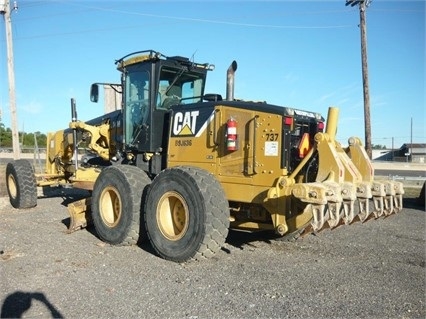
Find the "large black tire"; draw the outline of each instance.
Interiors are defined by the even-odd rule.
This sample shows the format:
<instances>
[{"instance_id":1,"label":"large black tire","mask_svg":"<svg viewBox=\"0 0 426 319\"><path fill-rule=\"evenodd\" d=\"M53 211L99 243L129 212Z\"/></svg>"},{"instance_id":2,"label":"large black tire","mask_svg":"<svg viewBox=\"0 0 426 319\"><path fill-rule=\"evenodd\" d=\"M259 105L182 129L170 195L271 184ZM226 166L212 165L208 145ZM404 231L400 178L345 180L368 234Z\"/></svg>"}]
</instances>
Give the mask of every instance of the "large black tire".
<instances>
[{"instance_id":1,"label":"large black tire","mask_svg":"<svg viewBox=\"0 0 426 319\"><path fill-rule=\"evenodd\" d=\"M173 167L165 170L155 177L148 190L144 209L146 228L149 239L154 249L162 258L177 262L184 262L192 259L197 260L212 256L224 245L229 229L229 205L222 187L213 175L201 169L192 167Z\"/></svg>"},{"instance_id":2,"label":"large black tire","mask_svg":"<svg viewBox=\"0 0 426 319\"><path fill-rule=\"evenodd\" d=\"M126 165L117 165L104 168L98 177L95 183L92 195L92 217L96 232L101 239L106 242L115 245L134 245L139 241L140 231L140 222L142 197L145 188L151 181L144 171L134 166Z\"/></svg>"},{"instance_id":3,"label":"large black tire","mask_svg":"<svg viewBox=\"0 0 426 319\"><path fill-rule=\"evenodd\" d=\"M35 207L37 204L37 188L35 174L34 170L30 162L26 160L20 159L8 163L6 169L6 185L11 205L15 208L21 209Z\"/></svg>"}]
</instances>

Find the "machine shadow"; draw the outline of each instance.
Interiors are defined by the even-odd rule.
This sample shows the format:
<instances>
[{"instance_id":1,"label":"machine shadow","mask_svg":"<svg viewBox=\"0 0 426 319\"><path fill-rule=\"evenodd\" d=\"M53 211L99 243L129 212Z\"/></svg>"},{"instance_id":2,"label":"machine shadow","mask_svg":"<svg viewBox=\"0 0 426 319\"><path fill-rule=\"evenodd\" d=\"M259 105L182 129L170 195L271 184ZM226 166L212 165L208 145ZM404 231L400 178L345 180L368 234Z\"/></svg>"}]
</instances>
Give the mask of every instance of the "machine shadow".
<instances>
[{"instance_id":1,"label":"machine shadow","mask_svg":"<svg viewBox=\"0 0 426 319\"><path fill-rule=\"evenodd\" d=\"M419 196L418 198L403 198L403 208L416 209L422 210L425 211L425 201L424 197Z\"/></svg>"},{"instance_id":2,"label":"machine shadow","mask_svg":"<svg viewBox=\"0 0 426 319\"><path fill-rule=\"evenodd\" d=\"M25 316L25 312L31 308L33 301L38 301L42 303L50 312L52 318L64 318L63 316L55 306L51 303L49 301L43 293L39 292L30 292L16 291L16 292L9 294L2 303L0 318L21 318Z\"/></svg>"},{"instance_id":3,"label":"machine shadow","mask_svg":"<svg viewBox=\"0 0 426 319\"><path fill-rule=\"evenodd\" d=\"M265 230L252 232L239 230L230 229L226 240L226 244L241 250L248 246L254 246L253 242L261 242L271 244L275 241L293 241L299 236L292 234L282 237L278 235L273 231L269 230ZM90 196L92 192L84 190L72 188L51 187L43 189L43 195L38 198L49 198L58 197L62 198L61 206L67 207L71 203ZM149 242L147 235L143 218L143 214L141 214L141 219L139 233L141 234L137 243L137 246L150 254L157 255L155 251ZM403 198L403 207L410 209L425 209L425 203L423 198L419 197L420 198ZM91 224L84 229L95 237L101 240L97 234L94 226ZM70 225L70 217L62 219L62 222L68 229ZM229 254L231 252L225 247L221 247L222 251ZM143 195L144 199L146 195L146 190Z\"/></svg>"},{"instance_id":4,"label":"machine shadow","mask_svg":"<svg viewBox=\"0 0 426 319\"><path fill-rule=\"evenodd\" d=\"M73 202L90 196L91 192L86 190L75 188L68 188L59 186L57 187L40 187L40 191L38 193L38 198L50 198L59 197L63 199L62 205L66 207Z\"/></svg>"},{"instance_id":5,"label":"machine shadow","mask_svg":"<svg viewBox=\"0 0 426 319\"><path fill-rule=\"evenodd\" d=\"M85 190L74 188L52 187L47 187L42 190L43 195L38 198L52 198L57 197L62 199L61 205L67 208L69 204L74 202L91 196L91 192ZM145 251L151 254L156 254L154 250L150 244L146 234L146 230L144 224L143 215L141 212L141 219L139 232L140 236L136 245ZM94 226L91 222L83 229L88 232L92 235L100 240L102 240L98 235ZM71 219L72 218L68 217L61 220L62 223L69 229L71 223ZM146 195L146 191L144 191L143 195L144 199Z\"/></svg>"},{"instance_id":6,"label":"machine shadow","mask_svg":"<svg viewBox=\"0 0 426 319\"><path fill-rule=\"evenodd\" d=\"M256 242L262 242L270 244L275 240L282 238L273 232L274 231L268 230L252 232L237 230L230 229L226 240L226 244L242 250L246 246L255 246L251 243ZM231 253L224 247L221 249L227 253Z\"/></svg>"},{"instance_id":7,"label":"machine shadow","mask_svg":"<svg viewBox=\"0 0 426 319\"><path fill-rule=\"evenodd\" d=\"M275 240L280 240L284 239L270 230L267 230L252 232L230 229L226 241L227 244L242 250L246 246L250 246L252 242L256 242L261 241L270 244ZM52 187L47 187L43 189L43 194L40 198L49 198L58 197L62 198L61 206L67 207L71 203L90 196L92 194L88 191L74 188ZM156 255L155 251L151 245L147 237L147 234L143 217L143 213L141 213L140 227L139 231L140 235L137 246L143 250L151 254ZM97 234L94 225L90 224L84 229L95 237L101 240ZM62 219L62 222L68 229L70 225L70 217ZM230 253L228 249L224 247L222 247L223 252ZM146 192L144 190L142 204L146 196ZM143 209L141 206L141 212Z\"/></svg>"},{"instance_id":8,"label":"machine shadow","mask_svg":"<svg viewBox=\"0 0 426 319\"><path fill-rule=\"evenodd\" d=\"M75 188L68 188L58 186L60 187L43 187L41 191L42 195L39 195L38 198L61 198L62 200L61 205L68 208L69 204L91 196L91 192L86 190ZM62 223L69 229L71 222L71 218L67 217L62 220ZM87 230L93 234L96 235L92 226L88 224Z\"/></svg>"}]
</instances>

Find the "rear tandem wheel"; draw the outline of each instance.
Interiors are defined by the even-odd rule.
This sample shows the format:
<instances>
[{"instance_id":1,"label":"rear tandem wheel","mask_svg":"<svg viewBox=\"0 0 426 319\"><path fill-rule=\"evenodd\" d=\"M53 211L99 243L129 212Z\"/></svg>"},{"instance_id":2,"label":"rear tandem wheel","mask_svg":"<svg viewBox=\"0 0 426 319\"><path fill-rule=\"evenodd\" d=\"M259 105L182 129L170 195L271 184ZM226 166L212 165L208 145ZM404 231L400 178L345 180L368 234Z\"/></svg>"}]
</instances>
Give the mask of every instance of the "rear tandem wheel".
<instances>
[{"instance_id":1,"label":"rear tandem wheel","mask_svg":"<svg viewBox=\"0 0 426 319\"><path fill-rule=\"evenodd\" d=\"M37 188L35 174L34 170L31 164L28 160L20 159L8 163L6 169L6 185L11 205L15 208L21 209L35 207L37 204Z\"/></svg>"},{"instance_id":2,"label":"rear tandem wheel","mask_svg":"<svg viewBox=\"0 0 426 319\"><path fill-rule=\"evenodd\" d=\"M193 259L200 259L213 256L223 245L227 236L229 227L229 206L220 183L208 172L199 168L182 166L166 169L156 176L148 189L144 211L147 234L152 246L161 257L176 262L183 262Z\"/></svg>"},{"instance_id":3,"label":"rear tandem wheel","mask_svg":"<svg viewBox=\"0 0 426 319\"><path fill-rule=\"evenodd\" d=\"M134 166L126 165L109 166L102 170L95 183L92 195L92 217L96 232L101 239L111 244L118 245L131 245L135 244L139 241L140 233L140 223L142 196L145 188L151 181L144 171Z\"/></svg>"}]
</instances>

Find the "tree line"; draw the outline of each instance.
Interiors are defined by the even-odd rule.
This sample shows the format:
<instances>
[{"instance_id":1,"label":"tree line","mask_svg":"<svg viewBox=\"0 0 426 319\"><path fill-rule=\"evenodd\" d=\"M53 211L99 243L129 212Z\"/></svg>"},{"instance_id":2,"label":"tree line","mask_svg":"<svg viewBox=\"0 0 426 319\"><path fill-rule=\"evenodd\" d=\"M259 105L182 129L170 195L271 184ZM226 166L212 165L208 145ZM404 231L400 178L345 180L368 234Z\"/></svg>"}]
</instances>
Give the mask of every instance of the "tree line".
<instances>
[{"instance_id":1,"label":"tree line","mask_svg":"<svg viewBox=\"0 0 426 319\"><path fill-rule=\"evenodd\" d=\"M34 147L37 140L37 146L41 148L46 148L47 135L38 131L37 132L29 133L23 132L19 132L19 141L21 148L28 147ZM4 125L3 123L0 123L0 148L9 148L13 146L12 141L12 130Z\"/></svg>"}]
</instances>

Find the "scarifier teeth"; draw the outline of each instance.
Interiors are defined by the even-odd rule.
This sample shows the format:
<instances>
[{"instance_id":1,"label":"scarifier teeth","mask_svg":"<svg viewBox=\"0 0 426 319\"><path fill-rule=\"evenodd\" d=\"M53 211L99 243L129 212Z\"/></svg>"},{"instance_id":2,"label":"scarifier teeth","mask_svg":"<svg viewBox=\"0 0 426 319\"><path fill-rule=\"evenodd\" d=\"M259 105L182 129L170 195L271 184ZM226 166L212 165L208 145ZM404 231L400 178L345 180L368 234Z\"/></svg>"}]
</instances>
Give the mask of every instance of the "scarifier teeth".
<instances>
[{"instance_id":1,"label":"scarifier teeth","mask_svg":"<svg viewBox=\"0 0 426 319\"><path fill-rule=\"evenodd\" d=\"M355 206L355 200L345 200L343 201L343 205L344 215L345 215L343 219L345 224L347 225L351 223L354 219L356 215L355 214L354 208Z\"/></svg>"},{"instance_id":2,"label":"scarifier teeth","mask_svg":"<svg viewBox=\"0 0 426 319\"><path fill-rule=\"evenodd\" d=\"M385 207L384 212L385 216L389 216L390 215L394 212L394 208L393 203L394 203L393 196L386 196L384 201Z\"/></svg>"},{"instance_id":3,"label":"scarifier teeth","mask_svg":"<svg viewBox=\"0 0 426 319\"><path fill-rule=\"evenodd\" d=\"M354 204L356 199L356 194L357 190L356 186L353 183L345 182L342 185L343 212L344 214L343 220L346 225L350 224L354 219L356 215L355 212L354 208Z\"/></svg>"},{"instance_id":4,"label":"scarifier teeth","mask_svg":"<svg viewBox=\"0 0 426 319\"><path fill-rule=\"evenodd\" d=\"M325 223L328 218L328 212L325 212L325 205L312 205L312 210L313 220L311 224L313 229L315 232L323 228L323 227Z\"/></svg>"},{"instance_id":5,"label":"scarifier teeth","mask_svg":"<svg viewBox=\"0 0 426 319\"><path fill-rule=\"evenodd\" d=\"M362 222L366 221L370 214L369 211L369 199L367 198L358 198L359 206L359 212L358 217L361 222Z\"/></svg>"},{"instance_id":6,"label":"scarifier teeth","mask_svg":"<svg viewBox=\"0 0 426 319\"><path fill-rule=\"evenodd\" d=\"M384 199L384 212L385 216L388 216L393 213L394 209L395 208L393 206L395 194L396 196L394 185L392 181L386 181L384 183L386 195Z\"/></svg>"},{"instance_id":7,"label":"scarifier teeth","mask_svg":"<svg viewBox=\"0 0 426 319\"><path fill-rule=\"evenodd\" d=\"M326 209L327 211L325 215L328 217L327 222L330 228L333 228L339 225L340 220L343 216L343 212L341 208L343 199L342 196L342 188L338 183L330 181L324 181L324 185L326 188L326 193L325 191L327 203Z\"/></svg>"},{"instance_id":8,"label":"scarifier teeth","mask_svg":"<svg viewBox=\"0 0 426 319\"><path fill-rule=\"evenodd\" d=\"M373 196L374 209L373 213L375 216L375 218L378 218L382 216L384 212L384 197L382 196Z\"/></svg>"},{"instance_id":9,"label":"scarifier teeth","mask_svg":"<svg viewBox=\"0 0 426 319\"><path fill-rule=\"evenodd\" d=\"M404 193L403 183L399 182L393 182L395 190L394 205L394 212L397 213L401 211L403 207L403 201L402 196Z\"/></svg>"},{"instance_id":10,"label":"scarifier teeth","mask_svg":"<svg viewBox=\"0 0 426 319\"><path fill-rule=\"evenodd\" d=\"M335 228L343 223L347 225L357 220L365 222L372 218L377 218L399 212L402 208L402 195L404 192L402 183L392 181L380 182L375 181L354 183L348 182L339 183L332 181L326 181L322 183L317 182L304 184L296 186L293 190L293 195L309 205L306 207L311 211L313 216L311 224L309 228L312 232L317 232L328 226L330 228ZM370 211L370 201L372 200L373 206ZM356 210L355 202L359 202Z\"/></svg>"},{"instance_id":11,"label":"scarifier teeth","mask_svg":"<svg viewBox=\"0 0 426 319\"><path fill-rule=\"evenodd\" d=\"M329 217L329 218L327 221L331 229L338 226L343 215L343 211L341 209L341 202L336 202L338 203L328 203Z\"/></svg>"},{"instance_id":12,"label":"scarifier teeth","mask_svg":"<svg viewBox=\"0 0 426 319\"><path fill-rule=\"evenodd\" d=\"M373 213L375 217L376 218L377 218L381 217L384 213L384 199L386 195L385 189L385 185L384 184L380 182L374 181L372 184L372 190L374 209Z\"/></svg>"},{"instance_id":13,"label":"scarifier teeth","mask_svg":"<svg viewBox=\"0 0 426 319\"><path fill-rule=\"evenodd\" d=\"M395 194L394 201L394 211L395 213L399 213L401 210L403 206L402 194L397 194L396 196Z\"/></svg>"},{"instance_id":14,"label":"scarifier teeth","mask_svg":"<svg viewBox=\"0 0 426 319\"><path fill-rule=\"evenodd\" d=\"M403 185L401 182L391 181L387 181L383 183L384 190L383 201L383 213L386 217L394 213L398 213L402 208L402 196L404 193Z\"/></svg>"}]
</instances>

